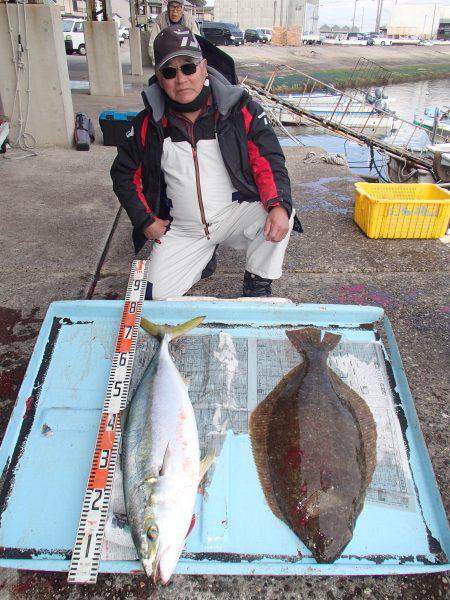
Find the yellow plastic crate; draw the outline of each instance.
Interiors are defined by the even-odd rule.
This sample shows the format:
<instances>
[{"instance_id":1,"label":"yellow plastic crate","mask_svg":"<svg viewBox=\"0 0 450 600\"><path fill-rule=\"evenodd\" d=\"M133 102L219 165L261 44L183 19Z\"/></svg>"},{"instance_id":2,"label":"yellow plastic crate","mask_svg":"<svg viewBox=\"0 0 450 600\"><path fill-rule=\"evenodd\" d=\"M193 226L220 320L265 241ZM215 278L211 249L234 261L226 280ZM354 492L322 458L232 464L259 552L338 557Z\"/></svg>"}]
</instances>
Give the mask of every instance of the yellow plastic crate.
<instances>
[{"instance_id":1,"label":"yellow plastic crate","mask_svg":"<svg viewBox=\"0 0 450 600\"><path fill-rule=\"evenodd\" d=\"M383 184L359 182L355 184L356 190L354 220L369 238L440 238L446 233L450 217L450 192L434 184Z\"/></svg>"}]
</instances>

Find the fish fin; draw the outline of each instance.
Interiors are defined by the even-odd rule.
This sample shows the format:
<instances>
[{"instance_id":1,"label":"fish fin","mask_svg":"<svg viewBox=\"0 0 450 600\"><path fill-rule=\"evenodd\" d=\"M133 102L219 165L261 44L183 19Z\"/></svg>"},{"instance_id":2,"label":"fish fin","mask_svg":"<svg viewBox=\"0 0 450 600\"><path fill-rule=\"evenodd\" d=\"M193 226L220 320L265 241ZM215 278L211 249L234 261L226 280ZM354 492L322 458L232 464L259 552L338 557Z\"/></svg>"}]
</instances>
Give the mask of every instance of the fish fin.
<instances>
[{"instance_id":1,"label":"fish fin","mask_svg":"<svg viewBox=\"0 0 450 600\"><path fill-rule=\"evenodd\" d=\"M348 406L355 416L360 429L362 442L364 449L364 453L366 466L365 481L366 486L370 484L376 465L376 447L377 433L375 420L369 407L365 401L358 394L342 381L332 369L328 367L329 378L334 391L343 403Z\"/></svg>"},{"instance_id":2,"label":"fish fin","mask_svg":"<svg viewBox=\"0 0 450 600\"><path fill-rule=\"evenodd\" d=\"M170 449L170 445L168 443L167 445L162 463L159 474L162 476L166 474L168 472L170 461L171 463L171 457L172 453Z\"/></svg>"},{"instance_id":3,"label":"fish fin","mask_svg":"<svg viewBox=\"0 0 450 600\"><path fill-rule=\"evenodd\" d=\"M129 402L124 409L119 412L120 421L120 425L122 433L125 431L128 418L129 415L131 402ZM123 439L123 438L123 434L121 437L121 444Z\"/></svg>"},{"instance_id":4,"label":"fish fin","mask_svg":"<svg viewBox=\"0 0 450 600\"><path fill-rule=\"evenodd\" d=\"M173 339L188 332L201 324L206 317L204 316L200 316L183 323L176 326L155 324L143 317L141 320L141 327L151 335L161 340L165 335L170 335L171 339Z\"/></svg>"},{"instance_id":5,"label":"fish fin","mask_svg":"<svg viewBox=\"0 0 450 600\"><path fill-rule=\"evenodd\" d=\"M328 352L331 351L339 342L342 336L326 332L324 336L321 340L321 330L314 327L308 327L300 330L286 330L286 335L299 353L304 354L313 349L321 349Z\"/></svg>"},{"instance_id":6,"label":"fish fin","mask_svg":"<svg viewBox=\"0 0 450 600\"><path fill-rule=\"evenodd\" d=\"M199 483L202 481L208 470L216 460L217 454L215 449L214 449L206 455L200 462L199 477Z\"/></svg>"},{"instance_id":7,"label":"fish fin","mask_svg":"<svg viewBox=\"0 0 450 600\"><path fill-rule=\"evenodd\" d=\"M302 379L302 373L305 368L305 362L302 363L287 373L272 391L254 410L251 414L249 422L249 431L254 459L260 483L264 493L267 502L274 515L287 524L289 524L280 509L274 491L270 476L267 448L267 444L268 430L272 417L273 406L281 391L291 381Z\"/></svg>"},{"instance_id":8,"label":"fish fin","mask_svg":"<svg viewBox=\"0 0 450 600\"><path fill-rule=\"evenodd\" d=\"M341 335L335 334L329 332L325 332L321 342L321 348L328 351L329 352L331 351L337 346L341 339Z\"/></svg>"},{"instance_id":9,"label":"fish fin","mask_svg":"<svg viewBox=\"0 0 450 600\"><path fill-rule=\"evenodd\" d=\"M193 514L191 520L188 530L186 534L185 539L185 541L192 531L194 527L196 522L196 518L195 514Z\"/></svg>"}]
</instances>

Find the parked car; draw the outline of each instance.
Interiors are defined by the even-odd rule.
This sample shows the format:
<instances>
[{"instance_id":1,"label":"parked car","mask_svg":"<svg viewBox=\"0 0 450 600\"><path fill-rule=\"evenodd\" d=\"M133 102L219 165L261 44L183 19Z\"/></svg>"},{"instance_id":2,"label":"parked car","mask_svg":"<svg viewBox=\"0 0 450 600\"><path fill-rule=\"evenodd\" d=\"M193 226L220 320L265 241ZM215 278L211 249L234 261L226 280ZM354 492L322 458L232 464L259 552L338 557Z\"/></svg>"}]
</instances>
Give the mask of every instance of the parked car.
<instances>
[{"instance_id":1,"label":"parked car","mask_svg":"<svg viewBox=\"0 0 450 600\"><path fill-rule=\"evenodd\" d=\"M83 56L86 54L86 50L84 32L84 24L87 20L80 18L62 18L62 24L66 53L70 55L76 52ZM124 37L119 28L119 42L121 46L124 42Z\"/></svg>"},{"instance_id":2,"label":"parked car","mask_svg":"<svg viewBox=\"0 0 450 600\"><path fill-rule=\"evenodd\" d=\"M244 41L247 42L253 42L266 43L269 41L268 40L267 36L263 34L259 31L255 29L246 29L244 35Z\"/></svg>"},{"instance_id":3,"label":"parked car","mask_svg":"<svg viewBox=\"0 0 450 600\"><path fill-rule=\"evenodd\" d=\"M325 36L317 34L305 34L303 35L302 36L302 43L306 45L324 44L325 40Z\"/></svg>"},{"instance_id":4,"label":"parked car","mask_svg":"<svg viewBox=\"0 0 450 600\"><path fill-rule=\"evenodd\" d=\"M268 42L270 43L272 38L272 29L268 28L257 27L256 30L266 37Z\"/></svg>"},{"instance_id":5,"label":"parked car","mask_svg":"<svg viewBox=\"0 0 450 600\"><path fill-rule=\"evenodd\" d=\"M381 34L371 34L373 33L369 34L370 39L374 41L372 45L379 45L383 46L392 45L392 40L386 37Z\"/></svg>"},{"instance_id":6,"label":"parked car","mask_svg":"<svg viewBox=\"0 0 450 600\"><path fill-rule=\"evenodd\" d=\"M220 22L211 22L203 21L201 28L201 34L212 43L215 45L234 45L238 46L244 44L244 34L235 24Z\"/></svg>"},{"instance_id":7,"label":"parked car","mask_svg":"<svg viewBox=\"0 0 450 600\"><path fill-rule=\"evenodd\" d=\"M68 54L73 54L74 51L81 55L85 55L86 51L84 33L84 27L85 19L77 18L62 18L62 26L66 52Z\"/></svg>"},{"instance_id":8,"label":"parked car","mask_svg":"<svg viewBox=\"0 0 450 600\"><path fill-rule=\"evenodd\" d=\"M120 37L123 37L123 39L129 39L129 28L122 26L124 27L119 27L119 40L120 42Z\"/></svg>"}]
</instances>

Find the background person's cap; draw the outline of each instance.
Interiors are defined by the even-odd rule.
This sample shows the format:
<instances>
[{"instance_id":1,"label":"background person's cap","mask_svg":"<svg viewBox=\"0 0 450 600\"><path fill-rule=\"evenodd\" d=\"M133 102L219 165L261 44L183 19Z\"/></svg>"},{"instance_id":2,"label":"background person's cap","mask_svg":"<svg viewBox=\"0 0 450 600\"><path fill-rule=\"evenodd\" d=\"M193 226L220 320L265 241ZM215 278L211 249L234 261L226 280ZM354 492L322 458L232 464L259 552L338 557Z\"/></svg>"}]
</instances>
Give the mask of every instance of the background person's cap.
<instances>
[{"instance_id":1,"label":"background person's cap","mask_svg":"<svg viewBox=\"0 0 450 600\"><path fill-rule=\"evenodd\" d=\"M178 56L187 56L199 59L203 58L203 56L195 35L187 27L179 25L173 25L162 30L155 38L154 43L155 69L159 69L168 61Z\"/></svg>"},{"instance_id":2,"label":"background person's cap","mask_svg":"<svg viewBox=\"0 0 450 600\"><path fill-rule=\"evenodd\" d=\"M167 6L168 4L168 6L173 3L179 4L183 6L184 4L184 0L168 0Z\"/></svg>"}]
</instances>

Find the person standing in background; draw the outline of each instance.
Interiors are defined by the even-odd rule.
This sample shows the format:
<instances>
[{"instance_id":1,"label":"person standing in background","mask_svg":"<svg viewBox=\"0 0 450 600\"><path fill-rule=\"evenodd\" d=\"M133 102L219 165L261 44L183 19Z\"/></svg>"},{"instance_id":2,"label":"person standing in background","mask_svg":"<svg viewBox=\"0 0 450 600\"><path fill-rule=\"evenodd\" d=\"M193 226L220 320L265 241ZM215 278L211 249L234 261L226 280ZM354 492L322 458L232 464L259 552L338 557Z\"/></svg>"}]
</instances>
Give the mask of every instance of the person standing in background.
<instances>
[{"instance_id":1,"label":"person standing in background","mask_svg":"<svg viewBox=\"0 0 450 600\"><path fill-rule=\"evenodd\" d=\"M200 32L193 16L184 11L184 0L169 0L168 3L167 10L160 13L153 24L149 40L148 53L153 65L155 64L153 46L156 36L164 29L172 25L179 25L187 28L194 34L200 35Z\"/></svg>"}]
</instances>

